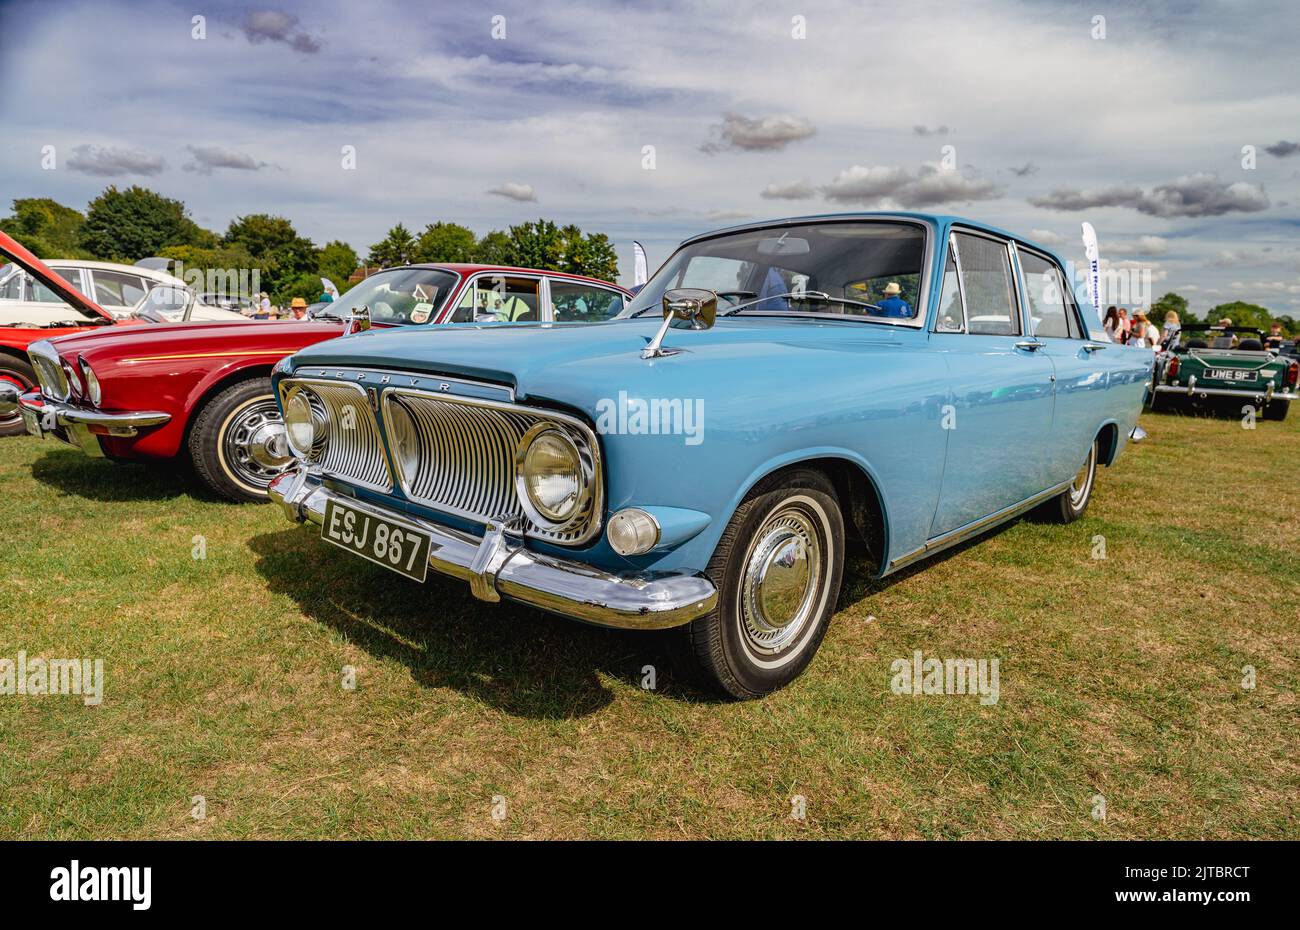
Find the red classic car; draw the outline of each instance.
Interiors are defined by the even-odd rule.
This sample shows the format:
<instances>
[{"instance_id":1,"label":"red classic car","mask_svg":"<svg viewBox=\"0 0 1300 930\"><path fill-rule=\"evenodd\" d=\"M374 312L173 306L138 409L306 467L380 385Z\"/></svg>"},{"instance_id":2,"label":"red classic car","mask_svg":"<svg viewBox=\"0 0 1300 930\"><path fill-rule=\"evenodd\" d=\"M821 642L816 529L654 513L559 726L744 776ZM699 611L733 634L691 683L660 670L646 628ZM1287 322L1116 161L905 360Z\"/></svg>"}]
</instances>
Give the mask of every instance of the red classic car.
<instances>
[{"instance_id":1,"label":"red classic car","mask_svg":"<svg viewBox=\"0 0 1300 930\"><path fill-rule=\"evenodd\" d=\"M24 432L24 425L17 406L17 395L35 388L36 375L27 357L28 346L33 342L59 334L67 334L120 325L109 312L84 296L11 237L0 230L0 255L12 260L30 273L69 305L68 320L42 324L0 324L0 436L15 435Z\"/></svg>"},{"instance_id":2,"label":"red classic car","mask_svg":"<svg viewBox=\"0 0 1300 930\"><path fill-rule=\"evenodd\" d=\"M281 322L215 322L142 327L119 334L86 333L33 342L28 349L41 390L22 395L18 404L29 432L66 441L90 455L122 460L178 460L190 462L198 476L219 495L235 501L265 501L267 486L292 460L269 376L276 361L312 344L343 335L361 319L377 327L421 327L440 323L593 322L611 318L623 310L630 292L606 282L563 273L510 267L457 264L422 264L383 270L358 283L338 301L321 307L311 319Z\"/></svg>"}]
</instances>

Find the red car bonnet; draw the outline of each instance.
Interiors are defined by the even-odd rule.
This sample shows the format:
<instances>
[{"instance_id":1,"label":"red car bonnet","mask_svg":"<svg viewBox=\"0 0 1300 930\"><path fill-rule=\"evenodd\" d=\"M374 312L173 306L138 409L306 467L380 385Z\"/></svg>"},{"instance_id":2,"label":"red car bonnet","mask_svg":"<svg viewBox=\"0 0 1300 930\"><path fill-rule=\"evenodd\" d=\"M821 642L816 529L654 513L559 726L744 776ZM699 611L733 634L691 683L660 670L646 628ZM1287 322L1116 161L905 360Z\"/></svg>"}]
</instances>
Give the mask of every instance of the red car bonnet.
<instances>
[{"instance_id":1,"label":"red car bonnet","mask_svg":"<svg viewBox=\"0 0 1300 930\"><path fill-rule=\"evenodd\" d=\"M68 303L79 309L113 322L115 318L96 303L83 295L27 249L7 234L0 230L0 252L22 268Z\"/></svg>"}]
</instances>

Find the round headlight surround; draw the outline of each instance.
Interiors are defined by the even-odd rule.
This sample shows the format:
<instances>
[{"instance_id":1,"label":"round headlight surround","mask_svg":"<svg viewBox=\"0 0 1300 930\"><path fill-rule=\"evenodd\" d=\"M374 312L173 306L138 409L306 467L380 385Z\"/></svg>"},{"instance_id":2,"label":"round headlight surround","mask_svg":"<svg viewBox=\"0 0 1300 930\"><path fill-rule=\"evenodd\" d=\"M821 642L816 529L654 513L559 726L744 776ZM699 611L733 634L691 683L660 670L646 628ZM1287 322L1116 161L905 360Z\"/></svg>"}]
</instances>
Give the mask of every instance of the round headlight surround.
<instances>
[{"instance_id":1,"label":"round headlight surround","mask_svg":"<svg viewBox=\"0 0 1300 930\"><path fill-rule=\"evenodd\" d=\"M283 418L286 439L290 449L296 457L306 459L311 457L318 438L318 421L314 414L309 392L303 388L295 388L290 391L284 405Z\"/></svg>"},{"instance_id":2,"label":"round headlight surround","mask_svg":"<svg viewBox=\"0 0 1300 930\"><path fill-rule=\"evenodd\" d=\"M79 358L79 366L81 370L82 380L86 390L86 394L92 405L98 407L102 401L102 389L99 381L90 364L83 358Z\"/></svg>"},{"instance_id":3,"label":"round headlight surround","mask_svg":"<svg viewBox=\"0 0 1300 930\"><path fill-rule=\"evenodd\" d=\"M530 521L539 527L552 532L562 532L577 526L588 518L593 498L596 478L590 450L585 451L586 443L555 422L544 421L534 425L521 438L515 456L516 490L520 503ZM537 479L561 477L554 468L565 457L572 477L572 486L569 490L552 480L548 495ZM540 472L549 465L552 470L548 475ZM549 464L543 457L550 456Z\"/></svg>"}]
</instances>

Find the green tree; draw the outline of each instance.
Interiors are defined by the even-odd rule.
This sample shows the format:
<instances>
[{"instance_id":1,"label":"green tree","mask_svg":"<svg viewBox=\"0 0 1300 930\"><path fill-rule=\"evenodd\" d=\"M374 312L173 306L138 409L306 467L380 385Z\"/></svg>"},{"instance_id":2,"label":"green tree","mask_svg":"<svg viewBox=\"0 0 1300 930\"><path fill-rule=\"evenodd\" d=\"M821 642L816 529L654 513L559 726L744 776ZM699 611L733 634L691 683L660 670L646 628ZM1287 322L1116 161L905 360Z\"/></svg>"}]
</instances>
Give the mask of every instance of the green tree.
<instances>
[{"instance_id":1,"label":"green tree","mask_svg":"<svg viewBox=\"0 0 1300 930\"><path fill-rule=\"evenodd\" d=\"M409 264L415 244L415 239L403 224L399 223L390 229L385 238L370 247L369 263L383 267L391 267Z\"/></svg>"},{"instance_id":2,"label":"green tree","mask_svg":"<svg viewBox=\"0 0 1300 930\"><path fill-rule=\"evenodd\" d=\"M131 262L157 254L167 246L195 244L203 238L201 228L187 217L183 203L137 185L121 191L114 186L110 186L90 203L81 235L81 246L98 258Z\"/></svg>"},{"instance_id":3,"label":"green tree","mask_svg":"<svg viewBox=\"0 0 1300 930\"><path fill-rule=\"evenodd\" d=\"M12 201L13 216L0 219L0 229L12 236L42 258L90 258L90 253L81 247L81 240L85 219L81 213L49 198L19 198Z\"/></svg>"},{"instance_id":4,"label":"green tree","mask_svg":"<svg viewBox=\"0 0 1300 930\"><path fill-rule=\"evenodd\" d=\"M349 276L360 266L360 259L354 249L346 243L336 240L328 243L319 250L318 271L321 277L329 278L342 290L346 288Z\"/></svg>"},{"instance_id":5,"label":"green tree","mask_svg":"<svg viewBox=\"0 0 1300 930\"><path fill-rule=\"evenodd\" d=\"M508 234L499 230L493 230L478 240L474 252L474 261L485 264L507 264L510 258L511 240Z\"/></svg>"},{"instance_id":6,"label":"green tree","mask_svg":"<svg viewBox=\"0 0 1300 930\"><path fill-rule=\"evenodd\" d=\"M227 247L241 247L249 254L260 271L263 289L278 300L290 281L316 271L318 266L318 252L310 240L299 235L288 219L264 214L253 214L237 218L231 222L223 241Z\"/></svg>"},{"instance_id":7,"label":"green tree","mask_svg":"<svg viewBox=\"0 0 1300 930\"><path fill-rule=\"evenodd\" d=\"M440 222L427 225L424 231L416 240L411 253L411 262L471 262L475 260L477 241L472 230L459 224Z\"/></svg>"},{"instance_id":8,"label":"green tree","mask_svg":"<svg viewBox=\"0 0 1300 930\"><path fill-rule=\"evenodd\" d=\"M1235 326L1248 327L1255 327L1267 331L1272 319L1270 312L1267 308L1257 305L1241 301L1234 301L1220 304L1212 308L1207 315L1207 322L1216 323L1219 319L1230 318Z\"/></svg>"},{"instance_id":9,"label":"green tree","mask_svg":"<svg viewBox=\"0 0 1300 930\"><path fill-rule=\"evenodd\" d=\"M549 220L541 219L535 222L527 222L510 228L509 235L510 244L505 253L508 264L581 274L606 280L615 280L618 273L617 256L606 234L585 234L574 224L561 228Z\"/></svg>"}]
</instances>

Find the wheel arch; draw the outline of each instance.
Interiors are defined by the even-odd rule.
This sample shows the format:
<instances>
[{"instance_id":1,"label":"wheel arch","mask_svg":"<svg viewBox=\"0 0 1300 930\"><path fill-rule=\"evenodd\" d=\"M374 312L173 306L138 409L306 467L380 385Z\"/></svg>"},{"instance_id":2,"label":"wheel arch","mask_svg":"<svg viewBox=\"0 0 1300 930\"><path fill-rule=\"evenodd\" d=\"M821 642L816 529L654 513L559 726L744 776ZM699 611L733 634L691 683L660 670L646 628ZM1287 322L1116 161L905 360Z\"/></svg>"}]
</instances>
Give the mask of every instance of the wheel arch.
<instances>
[{"instance_id":1,"label":"wheel arch","mask_svg":"<svg viewBox=\"0 0 1300 930\"><path fill-rule=\"evenodd\" d=\"M1095 438L1100 443L1099 462L1108 467L1114 462L1119 450L1119 425L1113 421L1108 421L1101 426Z\"/></svg>"},{"instance_id":2,"label":"wheel arch","mask_svg":"<svg viewBox=\"0 0 1300 930\"><path fill-rule=\"evenodd\" d=\"M236 383L262 376L270 377L274 364L264 364L259 362L225 371L210 381L203 384L195 393L191 402L186 405L186 421L183 435L181 439L182 449L187 447L193 425L199 413L213 398Z\"/></svg>"}]
</instances>

